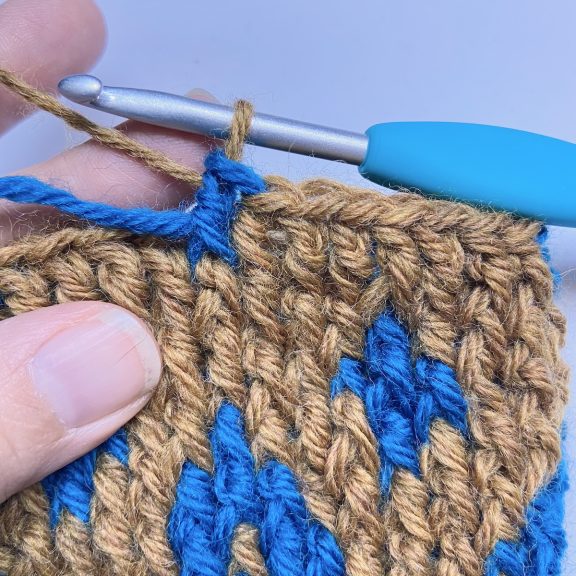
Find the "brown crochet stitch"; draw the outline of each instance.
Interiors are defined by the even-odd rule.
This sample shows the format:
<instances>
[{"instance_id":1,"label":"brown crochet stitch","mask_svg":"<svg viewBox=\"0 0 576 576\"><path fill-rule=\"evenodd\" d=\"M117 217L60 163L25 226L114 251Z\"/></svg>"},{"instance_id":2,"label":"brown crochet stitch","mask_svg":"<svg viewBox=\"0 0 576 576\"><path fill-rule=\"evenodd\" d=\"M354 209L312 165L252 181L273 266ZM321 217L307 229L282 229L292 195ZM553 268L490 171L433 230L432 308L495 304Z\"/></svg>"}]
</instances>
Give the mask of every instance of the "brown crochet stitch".
<instances>
[{"instance_id":1,"label":"brown crochet stitch","mask_svg":"<svg viewBox=\"0 0 576 576\"><path fill-rule=\"evenodd\" d=\"M0 570L12 574L178 574L178 565L166 532L183 466L187 462L212 475L215 467L210 436L219 407L228 402L243 414L246 438L258 469L275 460L293 470L310 515L336 537L349 576L483 575L487 559L499 540L518 540L527 505L555 473L560 459L560 427L567 394L565 366L559 357L565 323L552 301L552 277L536 240L540 224L405 193L387 196L324 179L295 184L270 176L266 193L244 198L231 232L239 268L206 254L191 272L182 246L118 231L76 226L24 239L0 249L0 291L5 301L2 318L58 303L90 299L118 303L148 322L156 334L164 360L163 379L148 406L127 425L129 452L127 467L106 452L98 456L88 524L64 509L52 534L49 526L47 497L39 484L13 497L0 508ZM453 369L468 403L468 437L442 417L432 421L429 439L419 451L419 474L396 466L388 495L381 492L379 443L362 399L350 389L331 395L331 382L344 358L363 360L366 330L391 307L408 330L414 359L427 355ZM227 574L274 575L257 527L245 522L236 526ZM226 149L229 156L239 159L252 112L248 105L240 103Z\"/></svg>"}]
</instances>

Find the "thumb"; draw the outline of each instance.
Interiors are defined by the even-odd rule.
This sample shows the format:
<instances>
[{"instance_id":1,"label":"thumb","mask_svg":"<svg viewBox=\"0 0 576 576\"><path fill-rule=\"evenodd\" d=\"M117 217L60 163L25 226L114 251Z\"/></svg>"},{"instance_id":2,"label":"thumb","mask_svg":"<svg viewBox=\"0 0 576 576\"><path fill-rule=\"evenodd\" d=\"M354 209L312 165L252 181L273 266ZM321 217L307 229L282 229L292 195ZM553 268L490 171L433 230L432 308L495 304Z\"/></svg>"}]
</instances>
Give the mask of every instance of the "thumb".
<instances>
[{"instance_id":1,"label":"thumb","mask_svg":"<svg viewBox=\"0 0 576 576\"><path fill-rule=\"evenodd\" d=\"M158 348L151 334L143 323L132 314L114 305L94 302L64 304L27 313L0 322L0 502L21 489L33 483L92 449L109 437L144 406L160 377L161 363Z\"/></svg>"}]
</instances>

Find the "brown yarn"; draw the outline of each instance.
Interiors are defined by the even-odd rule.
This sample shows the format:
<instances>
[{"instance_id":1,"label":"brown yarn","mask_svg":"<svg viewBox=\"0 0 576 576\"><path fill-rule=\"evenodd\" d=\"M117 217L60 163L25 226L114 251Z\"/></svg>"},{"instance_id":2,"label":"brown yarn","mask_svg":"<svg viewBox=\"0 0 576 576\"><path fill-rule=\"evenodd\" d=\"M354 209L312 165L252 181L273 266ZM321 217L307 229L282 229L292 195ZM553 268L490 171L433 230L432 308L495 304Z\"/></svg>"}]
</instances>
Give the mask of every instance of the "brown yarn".
<instances>
[{"instance_id":1,"label":"brown yarn","mask_svg":"<svg viewBox=\"0 0 576 576\"><path fill-rule=\"evenodd\" d=\"M232 576L243 572L251 576L268 576L268 572L265 566L263 557L259 550L258 539L258 530L254 527L246 524L242 524L237 527L232 545L232 550L233 560L229 567L229 575Z\"/></svg>"},{"instance_id":2,"label":"brown yarn","mask_svg":"<svg viewBox=\"0 0 576 576\"><path fill-rule=\"evenodd\" d=\"M179 164L160 152L154 150L130 138L118 129L101 127L79 113L63 105L55 98L49 94L35 89L13 73L0 68L0 83L23 98L27 102L61 119L74 129L87 133L96 141L106 146L120 151L144 163L154 170L167 174L176 179L189 183L195 188L201 184L201 176L196 172Z\"/></svg>"},{"instance_id":3,"label":"brown yarn","mask_svg":"<svg viewBox=\"0 0 576 576\"><path fill-rule=\"evenodd\" d=\"M225 145L225 152L228 157L233 160L239 161L242 157L243 150L249 131L253 114L253 107L251 103L244 100L239 100L235 103L234 110L234 118L231 124L229 133Z\"/></svg>"},{"instance_id":4,"label":"brown yarn","mask_svg":"<svg viewBox=\"0 0 576 576\"><path fill-rule=\"evenodd\" d=\"M231 232L240 263L237 270L208 255L196 267L193 283L183 249L158 240L94 228L68 228L46 235L28 237L0 250L0 290L6 304L2 318L61 302L90 298L121 304L148 322L156 334L166 364L162 382L148 406L127 426L130 449L128 469L106 454L98 459L89 530L69 514L60 520L55 537L48 530L47 503L39 485L8 500L0 510L0 569L12 574L174 574L178 572L165 532L182 466L187 461L210 473L213 465L208 433L223 399L244 411L246 434L258 468L272 457L294 470L310 513L334 534L343 552L348 575L436 576L482 576L485 560L499 539L516 540L527 504L555 472L560 458L560 423L567 398L566 369L559 356L565 324L552 300L552 278L536 241L539 224L450 202L434 201L412 194L383 195L325 180L312 180L298 185L270 176L267 193L246 198ZM432 423L429 443L420 453L420 476L397 468L386 500L380 495L378 449L361 400L349 390L331 398L330 383L343 356L362 359L366 328L391 304L410 332L414 356L424 353L454 368L469 404L470 440L441 418ZM267 575L257 528L241 523L231 544L229 574ZM239 158L252 114L248 104L239 102L226 150L232 158Z\"/></svg>"}]
</instances>

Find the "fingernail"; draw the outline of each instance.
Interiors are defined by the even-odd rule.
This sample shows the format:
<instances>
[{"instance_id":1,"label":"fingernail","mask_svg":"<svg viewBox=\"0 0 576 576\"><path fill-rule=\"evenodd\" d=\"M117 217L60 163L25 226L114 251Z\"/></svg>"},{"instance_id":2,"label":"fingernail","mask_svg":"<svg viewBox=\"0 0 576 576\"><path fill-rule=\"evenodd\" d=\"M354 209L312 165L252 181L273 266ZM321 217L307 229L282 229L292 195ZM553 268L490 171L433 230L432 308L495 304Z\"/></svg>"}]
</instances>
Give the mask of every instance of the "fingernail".
<instances>
[{"instance_id":1,"label":"fingernail","mask_svg":"<svg viewBox=\"0 0 576 576\"><path fill-rule=\"evenodd\" d=\"M128 405L134 401L150 393L159 380L161 369L161 362L157 345L148 329L133 314L114 306L108 306L97 315L59 332L42 345L29 364L30 375L41 397L50 404L55 414L66 427L73 428L94 422Z\"/></svg>"}]
</instances>

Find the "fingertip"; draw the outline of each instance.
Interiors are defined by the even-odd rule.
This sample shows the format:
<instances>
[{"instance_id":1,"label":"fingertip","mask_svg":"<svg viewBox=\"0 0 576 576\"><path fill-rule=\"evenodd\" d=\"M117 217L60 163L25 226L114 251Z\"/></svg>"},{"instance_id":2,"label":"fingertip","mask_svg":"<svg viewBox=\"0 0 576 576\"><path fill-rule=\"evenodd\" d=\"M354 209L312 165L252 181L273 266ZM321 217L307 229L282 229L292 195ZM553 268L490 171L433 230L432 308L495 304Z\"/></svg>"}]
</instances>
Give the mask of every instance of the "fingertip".
<instances>
[{"instance_id":1,"label":"fingertip","mask_svg":"<svg viewBox=\"0 0 576 576\"><path fill-rule=\"evenodd\" d=\"M38 88L52 91L63 76L83 72L92 67L103 51L106 39L106 30L103 15L93 0L9 0L0 6L0 66L20 75L27 81ZM22 118L25 112L31 112L21 100L3 88L0 92L0 132L6 130Z\"/></svg>"},{"instance_id":2,"label":"fingertip","mask_svg":"<svg viewBox=\"0 0 576 576\"><path fill-rule=\"evenodd\" d=\"M94 0L39 0L42 4L43 10L49 10L53 15L52 24L57 34L64 28L68 34L64 41L71 43L67 49L76 48L80 51L76 56L83 69L93 66L100 57L104 49L107 38L107 28L103 13Z\"/></svg>"},{"instance_id":3,"label":"fingertip","mask_svg":"<svg viewBox=\"0 0 576 576\"><path fill-rule=\"evenodd\" d=\"M188 183L176 180L163 172L153 170L143 163L128 156L124 153L101 145L91 140L68 150L49 160L18 171L18 175L27 175L69 189L80 198L93 201L99 201L122 207L146 206L161 210L177 206L184 200L190 199L195 192ZM160 152L181 165L202 173L206 155L216 142L210 138L149 125L133 121L129 121L117 127L131 138L150 148ZM9 209L13 212L23 210L17 207Z\"/></svg>"},{"instance_id":4,"label":"fingertip","mask_svg":"<svg viewBox=\"0 0 576 576\"><path fill-rule=\"evenodd\" d=\"M85 34L89 37L83 43L85 46L86 52L83 59L85 63L80 71L84 71L94 66L98 61L102 55L107 42L108 35L108 31L104 15L97 5L94 0L75 0L74 7L78 14L74 20L77 24L82 23L86 27L84 31L80 31L81 34ZM64 0L69 4L71 0Z\"/></svg>"},{"instance_id":5,"label":"fingertip","mask_svg":"<svg viewBox=\"0 0 576 576\"><path fill-rule=\"evenodd\" d=\"M9 495L38 480L102 443L144 406L159 380L161 373L161 362L159 350L152 334L145 324L131 313L115 305L96 302L80 302L59 305L20 315L0 323L0 378L4 400L0 408L0 460L4 463L0 477L0 497Z\"/></svg>"},{"instance_id":6,"label":"fingertip","mask_svg":"<svg viewBox=\"0 0 576 576\"><path fill-rule=\"evenodd\" d=\"M70 73L82 71L95 63L102 53L106 42L107 32L104 17L94 0L7 0L0 8L3 37L0 46L1 63L15 71L22 68L22 73L32 70L37 72L41 76L48 70L66 69ZM40 78L43 87L55 87L55 78Z\"/></svg>"}]
</instances>

